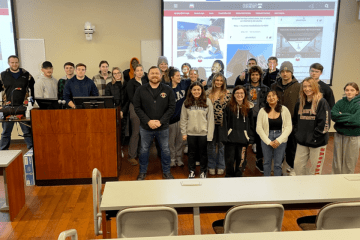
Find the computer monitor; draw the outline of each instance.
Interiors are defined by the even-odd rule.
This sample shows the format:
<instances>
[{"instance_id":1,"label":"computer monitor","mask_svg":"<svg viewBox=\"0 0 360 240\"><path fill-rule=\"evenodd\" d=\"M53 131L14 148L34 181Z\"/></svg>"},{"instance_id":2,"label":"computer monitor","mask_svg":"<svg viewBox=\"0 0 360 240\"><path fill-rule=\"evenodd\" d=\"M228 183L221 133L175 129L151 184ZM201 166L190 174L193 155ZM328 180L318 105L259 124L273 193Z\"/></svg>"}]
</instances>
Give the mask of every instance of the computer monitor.
<instances>
[{"instance_id":1,"label":"computer monitor","mask_svg":"<svg viewBox=\"0 0 360 240\"><path fill-rule=\"evenodd\" d=\"M40 109L60 109L60 105L57 98L36 98L36 101Z\"/></svg>"},{"instance_id":2,"label":"computer monitor","mask_svg":"<svg viewBox=\"0 0 360 240\"><path fill-rule=\"evenodd\" d=\"M114 108L114 97L112 96L90 96L88 97L73 97L74 101L74 105L75 104L77 109L88 109L107 108Z\"/></svg>"}]
</instances>

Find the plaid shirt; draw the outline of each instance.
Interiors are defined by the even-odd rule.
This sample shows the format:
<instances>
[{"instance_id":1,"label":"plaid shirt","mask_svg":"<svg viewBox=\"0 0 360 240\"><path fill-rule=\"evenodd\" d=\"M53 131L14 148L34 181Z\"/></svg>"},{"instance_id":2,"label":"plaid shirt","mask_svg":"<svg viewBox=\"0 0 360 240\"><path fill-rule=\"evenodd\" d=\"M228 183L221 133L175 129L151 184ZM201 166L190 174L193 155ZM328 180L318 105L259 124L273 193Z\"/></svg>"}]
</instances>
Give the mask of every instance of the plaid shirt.
<instances>
[{"instance_id":1,"label":"plaid shirt","mask_svg":"<svg viewBox=\"0 0 360 240\"><path fill-rule=\"evenodd\" d=\"M110 71L109 70L107 79L104 79L99 70L99 74L95 75L92 79L94 82L99 92L99 96L105 96L105 94L106 84L112 81L112 75Z\"/></svg>"}]
</instances>

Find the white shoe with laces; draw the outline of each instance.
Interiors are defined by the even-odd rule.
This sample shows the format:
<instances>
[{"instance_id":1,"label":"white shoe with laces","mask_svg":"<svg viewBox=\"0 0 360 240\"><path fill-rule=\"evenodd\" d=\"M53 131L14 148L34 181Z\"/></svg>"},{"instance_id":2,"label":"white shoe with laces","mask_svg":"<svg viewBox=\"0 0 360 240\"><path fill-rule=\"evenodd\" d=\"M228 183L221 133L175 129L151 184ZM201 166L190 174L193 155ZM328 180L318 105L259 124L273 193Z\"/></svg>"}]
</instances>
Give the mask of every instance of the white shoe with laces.
<instances>
[{"instance_id":1,"label":"white shoe with laces","mask_svg":"<svg viewBox=\"0 0 360 240\"><path fill-rule=\"evenodd\" d=\"M207 173L203 172L200 174L200 178L206 178L206 174Z\"/></svg>"}]
</instances>

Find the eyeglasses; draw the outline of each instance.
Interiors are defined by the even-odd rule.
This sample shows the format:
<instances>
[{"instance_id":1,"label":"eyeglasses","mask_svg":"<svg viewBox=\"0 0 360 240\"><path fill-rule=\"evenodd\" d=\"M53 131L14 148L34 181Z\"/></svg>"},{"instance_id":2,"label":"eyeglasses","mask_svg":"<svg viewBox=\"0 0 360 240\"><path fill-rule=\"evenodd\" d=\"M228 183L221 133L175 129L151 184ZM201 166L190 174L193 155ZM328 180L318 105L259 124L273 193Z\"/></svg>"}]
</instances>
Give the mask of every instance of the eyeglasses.
<instances>
[{"instance_id":1,"label":"eyeglasses","mask_svg":"<svg viewBox=\"0 0 360 240\"><path fill-rule=\"evenodd\" d=\"M122 73L120 72L116 73L113 73L113 75L118 75Z\"/></svg>"}]
</instances>

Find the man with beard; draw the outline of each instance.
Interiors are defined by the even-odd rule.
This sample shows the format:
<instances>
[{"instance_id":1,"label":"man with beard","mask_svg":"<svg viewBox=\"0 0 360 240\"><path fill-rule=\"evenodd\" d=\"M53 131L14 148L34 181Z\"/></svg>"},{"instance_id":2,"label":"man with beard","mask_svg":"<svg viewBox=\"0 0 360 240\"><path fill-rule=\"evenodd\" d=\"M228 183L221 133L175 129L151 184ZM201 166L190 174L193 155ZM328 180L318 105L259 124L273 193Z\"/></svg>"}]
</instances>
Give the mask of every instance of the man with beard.
<instances>
[{"instance_id":1,"label":"man with beard","mask_svg":"<svg viewBox=\"0 0 360 240\"><path fill-rule=\"evenodd\" d=\"M167 85L161 82L161 78L160 69L153 65L148 72L149 83L144 84L137 89L133 99L134 109L140 120L140 125L141 147L139 159L140 171L137 180L143 180L146 178L147 168L149 160L149 152L151 144L155 136L159 144L161 151L161 159L163 174L163 178L168 179L174 179L170 171L170 161L171 163L169 144L169 121L175 110L175 97L171 88Z\"/></svg>"},{"instance_id":2,"label":"man with beard","mask_svg":"<svg viewBox=\"0 0 360 240\"><path fill-rule=\"evenodd\" d=\"M9 68L2 72L0 76L0 92L4 91L3 96L3 105L10 105L16 108L22 105L27 100L29 89L31 89L31 93L35 92L34 91L34 80L30 73L24 69L19 67L19 59L17 56L11 55L8 59ZM3 122L2 125L3 131L1 135L0 150L8 150L10 145L11 137L11 133L15 122ZM30 127L25 126L24 124L19 124L23 132L24 139L28 149L33 148L32 136Z\"/></svg>"}]
</instances>

